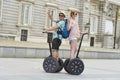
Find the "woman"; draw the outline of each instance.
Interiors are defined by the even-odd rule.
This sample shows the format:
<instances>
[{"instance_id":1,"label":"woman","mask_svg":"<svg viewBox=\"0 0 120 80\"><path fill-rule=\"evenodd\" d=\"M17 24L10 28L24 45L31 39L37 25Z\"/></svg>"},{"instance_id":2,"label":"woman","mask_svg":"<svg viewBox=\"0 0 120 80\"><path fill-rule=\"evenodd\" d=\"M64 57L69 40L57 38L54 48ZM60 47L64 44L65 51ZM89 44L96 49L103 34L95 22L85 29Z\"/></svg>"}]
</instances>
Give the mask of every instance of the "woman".
<instances>
[{"instance_id":1,"label":"woman","mask_svg":"<svg viewBox=\"0 0 120 80\"><path fill-rule=\"evenodd\" d=\"M77 50L77 40L79 36L80 38L80 31L78 25L78 24L75 20L77 15L77 11L71 11L70 13L70 17L71 17L69 21L68 28L68 30L70 30L69 40L70 42L70 59L73 59L75 54Z\"/></svg>"}]
</instances>

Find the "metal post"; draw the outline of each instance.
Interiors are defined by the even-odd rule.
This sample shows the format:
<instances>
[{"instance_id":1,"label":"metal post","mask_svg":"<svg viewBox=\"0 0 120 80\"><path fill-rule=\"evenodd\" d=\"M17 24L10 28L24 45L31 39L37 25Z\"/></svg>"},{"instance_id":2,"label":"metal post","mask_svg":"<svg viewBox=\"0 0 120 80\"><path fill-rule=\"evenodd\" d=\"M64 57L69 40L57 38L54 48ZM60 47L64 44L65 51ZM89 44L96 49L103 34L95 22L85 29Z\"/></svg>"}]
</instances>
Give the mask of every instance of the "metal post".
<instances>
[{"instance_id":1,"label":"metal post","mask_svg":"<svg viewBox=\"0 0 120 80\"><path fill-rule=\"evenodd\" d=\"M114 36L114 40L113 49L115 49L116 37L117 26L118 14L118 7L117 5L116 14L115 21L115 25Z\"/></svg>"},{"instance_id":2,"label":"metal post","mask_svg":"<svg viewBox=\"0 0 120 80\"><path fill-rule=\"evenodd\" d=\"M82 43L84 35L88 34L89 33L85 33L83 34L82 34L79 45L78 50L76 56L77 59L80 51L80 50Z\"/></svg>"}]
</instances>

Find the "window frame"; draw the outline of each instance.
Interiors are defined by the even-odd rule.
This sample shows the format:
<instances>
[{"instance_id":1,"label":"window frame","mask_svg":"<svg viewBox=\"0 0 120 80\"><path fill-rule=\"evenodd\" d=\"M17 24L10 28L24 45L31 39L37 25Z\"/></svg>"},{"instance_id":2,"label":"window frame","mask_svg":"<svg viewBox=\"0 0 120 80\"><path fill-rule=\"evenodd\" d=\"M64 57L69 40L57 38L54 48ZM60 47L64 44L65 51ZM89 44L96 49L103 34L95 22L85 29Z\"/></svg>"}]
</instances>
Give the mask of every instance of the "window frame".
<instances>
[{"instance_id":1,"label":"window frame","mask_svg":"<svg viewBox=\"0 0 120 80\"><path fill-rule=\"evenodd\" d=\"M23 2L23 0L20 4L20 11L19 15L20 13L18 25L19 24L23 26L31 26L32 24L32 19L33 11L33 7L32 3L27 2ZM25 17L26 16L24 16L26 11L25 10L26 6L29 6L29 8L28 12L29 10L28 15L28 23L25 23L25 19L24 21Z\"/></svg>"},{"instance_id":2,"label":"window frame","mask_svg":"<svg viewBox=\"0 0 120 80\"><path fill-rule=\"evenodd\" d=\"M32 9L31 9L31 5L25 4L24 11L23 13L24 15L23 15L23 25L31 25L31 17L28 16L32 16ZM27 6L29 9L27 9ZM26 20L28 21L26 22ZM26 17L27 17L27 20ZM28 10L28 12L27 11ZM27 15L26 14L27 13ZM27 10L26 10L27 9ZM26 19L26 20L25 20Z\"/></svg>"},{"instance_id":3,"label":"window frame","mask_svg":"<svg viewBox=\"0 0 120 80\"><path fill-rule=\"evenodd\" d=\"M28 39L28 30L26 29L21 29L20 32L21 36L20 34L20 41L25 41L29 40ZM22 31L27 31L27 34L22 34ZM25 40L22 38L25 37L26 39ZM23 39L23 40L22 40L22 39Z\"/></svg>"},{"instance_id":4,"label":"window frame","mask_svg":"<svg viewBox=\"0 0 120 80\"><path fill-rule=\"evenodd\" d=\"M97 34L97 29L98 29L98 16L93 15L90 17L90 34ZM93 19L94 18L94 20ZM96 21L94 22L94 21Z\"/></svg>"}]
</instances>

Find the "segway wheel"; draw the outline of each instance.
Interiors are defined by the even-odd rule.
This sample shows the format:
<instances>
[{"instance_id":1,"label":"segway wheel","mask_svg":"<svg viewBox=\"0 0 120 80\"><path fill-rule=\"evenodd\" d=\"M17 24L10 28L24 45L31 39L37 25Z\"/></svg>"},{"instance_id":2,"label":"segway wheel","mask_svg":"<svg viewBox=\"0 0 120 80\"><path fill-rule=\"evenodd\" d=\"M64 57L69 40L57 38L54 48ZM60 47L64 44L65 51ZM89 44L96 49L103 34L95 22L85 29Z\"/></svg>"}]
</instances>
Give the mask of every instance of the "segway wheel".
<instances>
[{"instance_id":1,"label":"segway wheel","mask_svg":"<svg viewBox=\"0 0 120 80\"><path fill-rule=\"evenodd\" d=\"M45 57L43 64L43 68L46 72L51 73L55 73L57 70L59 66L58 61L53 57L47 57L46 59Z\"/></svg>"},{"instance_id":2,"label":"segway wheel","mask_svg":"<svg viewBox=\"0 0 120 80\"><path fill-rule=\"evenodd\" d=\"M74 58L76 59L73 59L69 62L68 67L69 65L68 69L70 73L70 74L74 75L78 75L82 73L84 69L84 63L82 62L83 61L78 58Z\"/></svg>"},{"instance_id":3,"label":"segway wheel","mask_svg":"<svg viewBox=\"0 0 120 80\"><path fill-rule=\"evenodd\" d=\"M62 59L60 57L58 61L59 65L59 66L56 72L60 72L63 68L63 66L64 64Z\"/></svg>"},{"instance_id":4,"label":"segway wheel","mask_svg":"<svg viewBox=\"0 0 120 80\"><path fill-rule=\"evenodd\" d=\"M64 70L68 73L70 73L68 69L68 64L70 60L69 58L65 60L64 65Z\"/></svg>"}]
</instances>

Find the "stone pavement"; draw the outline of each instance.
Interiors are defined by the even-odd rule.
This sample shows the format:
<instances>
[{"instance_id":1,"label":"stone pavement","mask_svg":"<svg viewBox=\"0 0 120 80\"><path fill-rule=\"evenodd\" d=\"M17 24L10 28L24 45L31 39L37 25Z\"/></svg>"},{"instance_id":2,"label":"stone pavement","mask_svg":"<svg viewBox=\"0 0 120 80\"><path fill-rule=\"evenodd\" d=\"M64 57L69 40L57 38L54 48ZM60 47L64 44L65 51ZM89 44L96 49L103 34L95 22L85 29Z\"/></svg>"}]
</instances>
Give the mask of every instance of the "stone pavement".
<instances>
[{"instance_id":1,"label":"stone pavement","mask_svg":"<svg viewBox=\"0 0 120 80\"><path fill-rule=\"evenodd\" d=\"M103 59L83 59L83 61L85 65L85 69L81 75L72 75L68 74L63 70L59 73L48 73L44 72L43 67L42 69L42 65L43 59L37 59L39 58L35 59L27 58L28 59L24 58L0 58L0 80L120 80L120 60L115 60L111 59L113 60Z\"/></svg>"}]
</instances>

